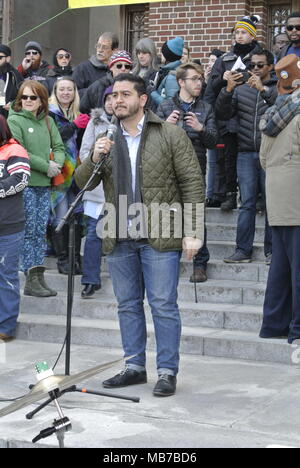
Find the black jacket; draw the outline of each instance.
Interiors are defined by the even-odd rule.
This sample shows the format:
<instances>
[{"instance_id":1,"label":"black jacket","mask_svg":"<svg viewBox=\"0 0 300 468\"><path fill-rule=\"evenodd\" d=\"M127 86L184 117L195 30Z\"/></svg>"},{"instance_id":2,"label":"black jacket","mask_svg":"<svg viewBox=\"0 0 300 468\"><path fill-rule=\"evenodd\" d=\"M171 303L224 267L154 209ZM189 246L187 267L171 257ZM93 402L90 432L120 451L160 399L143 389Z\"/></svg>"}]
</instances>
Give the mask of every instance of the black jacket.
<instances>
[{"instance_id":1,"label":"black jacket","mask_svg":"<svg viewBox=\"0 0 300 468\"><path fill-rule=\"evenodd\" d=\"M5 95L6 103L14 101L17 95L20 85L24 80L21 74L14 68L13 68L11 64L7 63L5 67L0 71L0 75L2 75L3 79L3 84L5 85L7 77L7 72L9 76L8 80L8 84ZM8 112L0 106L0 114L7 118L8 116Z\"/></svg>"},{"instance_id":2,"label":"black jacket","mask_svg":"<svg viewBox=\"0 0 300 468\"><path fill-rule=\"evenodd\" d=\"M73 74L73 78L77 85L79 92L81 98L89 86L97 80L103 77L108 72L108 67L103 63L96 64L95 58L91 57L88 61L83 62L76 67Z\"/></svg>"},{"instance_id":3,"label":"black jacket","mask_svg":"<svg viewBox=\"0 0 300 468\"><path fill-rule=\"evenodd\" d=\"M228 120L235 116L237 117L238 131L237 129L238 141L238 150L241 152L259 152L261 141L261 133L259 129L259 123L262 116L270 106L274 104L277 97L277 80L276 76L272 76L270 81L264 83L269 89L261 93L257 89L253 88L246 84L236 87L234 91L229 94L224 87L217 98L215 109L217 119Z\"/></svg>"},{"instance_id":4,"label":"black jacket","mask_svg":"<svg viewBox=\"0 0 300 468\"><path fill-rule=\"evenodd\" d=\"M56 66L54 68L49 70L46 77L46 81L45 84L48 90L50 96L52 92L54 85L58 78L64 77L69 76L67 77L72 77L73 73L73 68L70 66L66 67L62 67Z\"/></svg>"},{"instance_id":5,"label":"black jacket","mask_svg":"<svg viewBox=\"0 0 300 468\"><path fill-rule=\"evenodd\" d=\"M103 98L104 92L113 82L113 78L110 72L107 72L103 77L99 79L89 86L83 95L81 99L80 106L80 112L87 114L90 114L92 109L99 108L103 108Z\"/></svg>"},{"instance_id":6,"label":"black jacket","mask_svg":"<svg viewBox=\"0 0 300 468\"><path fill-rule=\"evenodd\" d=\"M204 100L214 106L217 98L222 89L227 86L227 82L223 78L224 73L231 70L234 65L239 57L234 51L235 49L234 47L231 51L224 54L216 60L209 78L206 89L204 95ZM231 120L226 122L222 121L218 121L218 125L221 135L228 133L237 133L237 123L235 118ZM250 61L250 54L257 52L258 53L262 51L262 48L258 42L253 41L253 47L251 51L246 55L242 59L243 63L247 66Z\"/></svg>"},{"instance_id":7,"label":"black jacket","mask_svg":"<svg viewBox=\"0 0 300 468\"><path fill-rule=\"evenodd\" d=\"M191 128L183 120L179 123L186 132L192 143L198 158L202 171L204 176L206 173L206 149L212 149L216 146L218 138L218 133L216 125L214 112L211 105L205 102L199 97L191 104L190 111L196 114L199 122L203 124L204 128L202 132L198 132ZM156 113L161 119L166 120L174 110L178 110L182 112L182 106L178 92L173 99L163 101L159 106Z\"/></svg>"}]
</instances>

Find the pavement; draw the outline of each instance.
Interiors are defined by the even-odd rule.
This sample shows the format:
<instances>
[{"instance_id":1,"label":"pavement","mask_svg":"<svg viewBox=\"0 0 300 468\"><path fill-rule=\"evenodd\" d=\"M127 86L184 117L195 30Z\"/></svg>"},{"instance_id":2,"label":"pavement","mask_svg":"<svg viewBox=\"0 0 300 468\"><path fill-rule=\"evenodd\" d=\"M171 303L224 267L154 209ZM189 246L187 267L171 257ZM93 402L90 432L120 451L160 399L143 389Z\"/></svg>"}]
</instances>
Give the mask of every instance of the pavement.
<instances>
[{"instance_id":1,"label":"pavement","mask_svg":"<svg viewBox=\"0 0 300 468\"><path fill-rule=\"evenodd\" d=\"M298 397L300 380L299 360L295 359L298 364L288 365L265 363L191 355L182 355L176 395L168 398L155 398L151 393L156 382L155 353L148 352L148 383L111 392L141 398L139 403L107 397L73 393L66 394L59 399L64 413L72 422L72 430L65 435L65 447L76 448L128 449L133 448L241 448L300 447L300 402ZM53 366L61 346L55 344L15 340L6 344L0 343L0 399L16 397L27 393L29 384L36 382L34 364L44 360ZM53 403L29 421L25 417L26 413L37 407L37 403L0 418L0 448L32 448L31 440L42 430L50 426L58 414ZM122 358L119 349L98 348L80 345L71 347L71 375L106 362ZM115 374L123 367L121 363L86 381L77 383L98 391L111 391L102 389L101 382ZM53 435L37 443L36 447L58 447L57 438ZM54 373L64 374L64 357L63 355ZM0 409L10 404L1 402Z\"/></svg>"}]
</instances>

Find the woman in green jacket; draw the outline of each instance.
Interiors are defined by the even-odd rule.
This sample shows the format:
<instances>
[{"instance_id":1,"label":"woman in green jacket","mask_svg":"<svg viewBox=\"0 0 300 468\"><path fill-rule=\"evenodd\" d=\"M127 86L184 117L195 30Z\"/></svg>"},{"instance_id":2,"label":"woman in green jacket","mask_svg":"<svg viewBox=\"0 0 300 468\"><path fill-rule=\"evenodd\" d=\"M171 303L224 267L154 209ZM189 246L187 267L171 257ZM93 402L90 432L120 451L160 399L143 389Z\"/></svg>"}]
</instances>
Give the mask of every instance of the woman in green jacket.
<instances>
[{"instance_id":1,"label":"woman in green jacket","mask_svg":"<svg viewBox=\"0 0 300 468\"><path fill-rule=\"evenodd\" d=\"M25 295L41 297L46 297L58 294L46 285L44 275L45 270L43 266L45 254L45 241L46 231L50 210L50 196L51 178L59 174L65 159L65 149L58 130L52 118L48 116L48 93L45 87L36 81L25 81L20 88L16 100L13 104L9 114L8 123L14 137L28 152L30 159L31 175L28 187L24 192L24 200L26 221L25 230L25 239L21 256L22 269L26 276L26 284L24 290ZM54 159L49 159L52 151Z\"/></svg>"}]
</instances>

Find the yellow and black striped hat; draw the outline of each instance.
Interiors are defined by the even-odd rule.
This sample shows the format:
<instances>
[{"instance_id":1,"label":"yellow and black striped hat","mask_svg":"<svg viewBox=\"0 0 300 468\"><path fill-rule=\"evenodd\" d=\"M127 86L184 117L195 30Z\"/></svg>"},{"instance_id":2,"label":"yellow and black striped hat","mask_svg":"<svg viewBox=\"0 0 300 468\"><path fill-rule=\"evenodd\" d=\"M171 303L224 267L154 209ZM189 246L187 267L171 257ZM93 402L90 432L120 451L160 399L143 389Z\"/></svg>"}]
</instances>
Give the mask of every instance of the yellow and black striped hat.
<instances>
[{"instance_id":1,"label":"yellow and black striped hat","mask_svg":"<svg viewBox=\"0 0 300 468\"><path fill-rule=\"evenodd\" d=\"M244 29L249 33L250 33L255 39L257 35L257 31L256 24L259 20L260 19L256 16L253 16L249 17L244 17L235 24L234 30L236 30L240 28Z\"/></svg>"}]
</instances>

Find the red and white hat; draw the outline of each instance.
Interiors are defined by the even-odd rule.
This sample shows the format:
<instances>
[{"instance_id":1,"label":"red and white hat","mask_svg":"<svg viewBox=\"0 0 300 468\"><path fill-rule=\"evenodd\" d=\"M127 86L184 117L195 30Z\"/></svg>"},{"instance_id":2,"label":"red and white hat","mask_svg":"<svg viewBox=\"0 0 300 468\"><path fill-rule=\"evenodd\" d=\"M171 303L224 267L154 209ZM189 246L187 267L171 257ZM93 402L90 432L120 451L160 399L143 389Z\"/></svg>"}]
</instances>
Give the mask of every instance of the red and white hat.
<instances>
[{"instance_id":1,"label":"red and white hat","mask_svg":"<svg viewBox=\"0 0 300 468\"><path fill-rule=\"evenodd\" d=\"M122 51L114 52L116 53L112 54L109 65L109 69L110 68L116 63L121 61L124 62L125 62L131 65L133 65L133 62L131 56L127 51L123 50Z\"/></svg>"}]
</instances>

